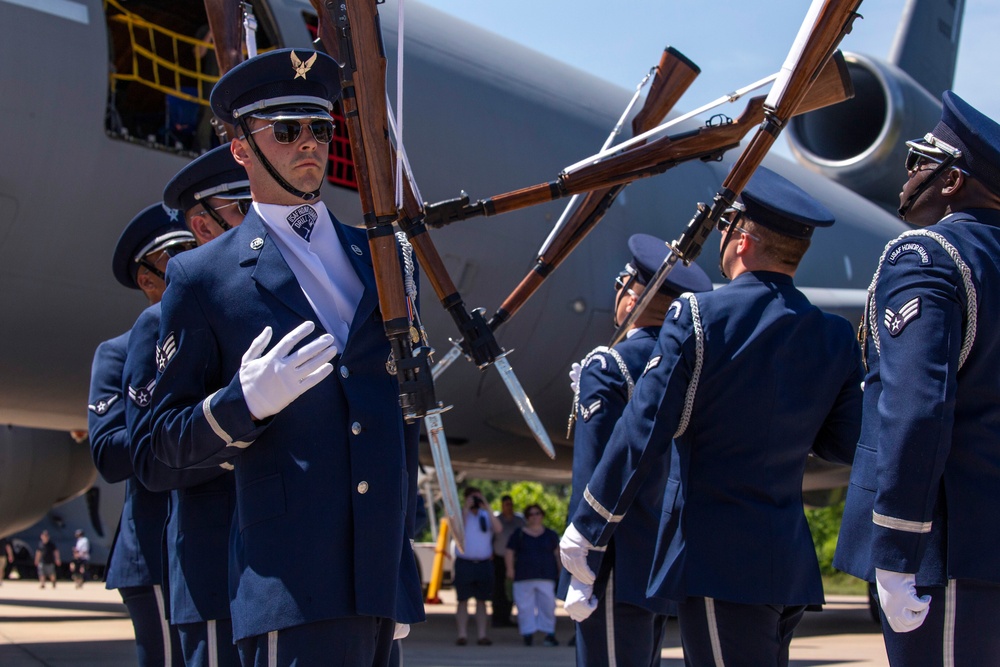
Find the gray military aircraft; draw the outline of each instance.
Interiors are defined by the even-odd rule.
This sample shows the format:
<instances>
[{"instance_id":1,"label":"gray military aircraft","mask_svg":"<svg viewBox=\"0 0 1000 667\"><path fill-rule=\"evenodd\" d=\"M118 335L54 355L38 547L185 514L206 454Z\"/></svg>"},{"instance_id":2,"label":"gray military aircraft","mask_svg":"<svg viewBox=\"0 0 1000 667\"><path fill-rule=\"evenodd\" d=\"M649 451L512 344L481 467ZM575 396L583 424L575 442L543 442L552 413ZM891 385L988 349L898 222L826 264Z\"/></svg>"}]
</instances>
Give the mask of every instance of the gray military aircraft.
<instances>
[{"instance_id":1,"label":"gray military aircraft","mask_svg":"<svg viewBox=\"0 0 1000 667\"><path fill-rule=\"evenodd\" d=\"M0 115L4 150L0 170L0 425L0 527L0 535L27 528L55 505L86 491L96 480L86 443L76 443L67 432L84 428L91 357L98 343L129 328L145 303L139 294L127 294L111 277L109 256L123 225L140 208L159 198L163 185L184 163L212 142L204 105L213 59L194 40L208 34L203 0L0 0ZM433 202L466 192L480 198L554 178L563 167L597 151L628 98L630 92L425 6L407 3L406 147L423 199ZM676 238L698 201L711 199L729 168L725 162L692 162L630 186L593 233L498 336L560 454L551 462L538 450L498 376L460 360L438 380L438 397L455 407L444 416L454 467L473 477L569 481L571 452L564 434L571 398L566 375L569 366L611 335L611 281L626 261L624 239L633 232ZM905 228L893 215L902 174L902 140L922 133L939 116L938 94L952 82L963 3L911 0L890 61L849 54L856 95L853 101L796 119L787 132L798 164L774 157L766 163L821 199L839 219L807 256L796 278L817 304L857 320L872 271L885 242ZM497 217L461 222L432 235L446 265L469 306L497 307L527 271L564 204L554 203ZM259 46L310 46L316 19L308 0L254 0ZM342 221L360 224L360 208L343 136L336 139L324 200ZM98 483L87 496L93 527L107 538L118 517L113 489ZM424 321L441 355L455 327L427 290L423 302ZM844 473L815 468L806 481L807 490L846 484ZM396 14L382 11L391 70ZM713 247L699 261L719 283ZM920 57L918 46L934 54L933 67ZM736 118L740 103L720 110ZM677 128L693 129L703 118Z\"/></svg>"}]
</instances>

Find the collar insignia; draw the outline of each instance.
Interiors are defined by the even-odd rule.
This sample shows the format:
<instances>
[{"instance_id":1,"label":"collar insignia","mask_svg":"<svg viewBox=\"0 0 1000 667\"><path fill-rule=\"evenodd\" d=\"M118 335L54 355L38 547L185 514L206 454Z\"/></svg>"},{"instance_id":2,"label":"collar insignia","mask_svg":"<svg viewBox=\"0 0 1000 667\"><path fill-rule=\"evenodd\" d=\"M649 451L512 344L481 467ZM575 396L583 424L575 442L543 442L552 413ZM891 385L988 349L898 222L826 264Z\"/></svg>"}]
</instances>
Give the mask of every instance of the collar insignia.
<instances>
[{"instance_id":1,"label":"collar insignia","mask_svg":"<svg viewBox=\"0 0 1000 667\"><path fill-rule=\"evenodd\" d=\"M581 416L584 422L588 422L591 417L599 411L602 406L602 401L599 399L587 406L580 405L579 408Z\"/></svg>"},{"instance_id":2,"label":"collar insignia","mask_svg":"<svg viewBox=\"0 0 1000 667\"><path fill-rule=\"evenodd\" d=\"M682 312L683 307L680 301L674 301L671 305L668 311L668 316L671 316L671 319L675 321L679 318Z\"/></svg>"},{"instance_id":3,"label":"collar insignia","mask_svg":"<svg viewBox=\"0 0 1000 667\"><path fill-rule=\"evenodd\" d=\"M177 351L176 341L174 332L170 332L163 341L162 345L158 342L155 348L155 359L158 372L163 373L167 365Z\"/></svg>"},{"instance_id":4,"label":"collar insignia","mask_svg":"<svg viewBox=\"0 0 1000 667\"><path fill-rule=\"evenodd\" d=\"M307 205L303 205L291 212L286 219L293 231L308 243L310 239L313 228L318 218L318 214L312 206Z\"/></svg>"},{"instance_id":5,"label":"collar insignia","mask_svg":"<svg viewBox=\"0 0 1000 667\"><path fill-rule=\"evenodd\" d=\"M360 247L352 243L351 248L354 253L359 256L362 256L363 252Z\"/></svg>"},{"instance_id":6,"label":"collar insignia","mask_svg":"<svg viewBox=\"0 0 1000 667\"><path fill-rule=\"evenodd\" d=\"M144 408L149 406L151 402L151 394L154 388L155 388L156 380L152 380L143 387L135 388L130 385L128 387L129 398L139 407Z\"/></svg>"},{"instance_id":7,"label":"collar insignia","mask_svg":"<svg viewBox=\"0 0 1000 667\"><path fill-rule=\"evenodd\" d=\"M306 75L310 70L317 58L318 53L314 53L309 59L303 62L293 50L290 55L292 65L295 72L293 79L301 78L306 79Z\"/></svg>"},{"instance_id":8,"label":"collar insignia","mask_svg":"<svg viewBox=\"0 0 1000 667\"><path fill-rule=\"evenodd\" d=\"M885 308L884 317L884 325L892 337L897 337L911 321L918 318L920 314L920 297L918 296L907 302L896 313L888 307Z\"/></svg>"},{"instance_id":9,"label":"collar insignia","mask_svg":"<svg viewBox=\"0 0 1000 667\"><path fill-rule=\"evenodd\" d=\"M250 243L250 248L256 251L261 249L264 244L264 240L260 237L255 237Z\"/></svg>"},{"instance_id":10,"label":"collar insignia","mask_svg":"<svg viewBox=\"0 0 1000 667\"><path fill-rule=\"evenodd\" d=\"M657 356L650 359L644 369L641 375L644 375L651 370L656 368L659 364L663 356Z\"/></svg>"},{"instance_id":11,"label":"collar insignia","mask_svg":"<svg viewBox=\"0 0 1000 667\"><path fill-rule=\"evenodd\" d=\"M96 414L96 415L101 416L105 415L108 411L113 403L120 397L116 394L109 397L100 399L94 404L89 404L87 408Z\"/></svg>"}]
</instances>

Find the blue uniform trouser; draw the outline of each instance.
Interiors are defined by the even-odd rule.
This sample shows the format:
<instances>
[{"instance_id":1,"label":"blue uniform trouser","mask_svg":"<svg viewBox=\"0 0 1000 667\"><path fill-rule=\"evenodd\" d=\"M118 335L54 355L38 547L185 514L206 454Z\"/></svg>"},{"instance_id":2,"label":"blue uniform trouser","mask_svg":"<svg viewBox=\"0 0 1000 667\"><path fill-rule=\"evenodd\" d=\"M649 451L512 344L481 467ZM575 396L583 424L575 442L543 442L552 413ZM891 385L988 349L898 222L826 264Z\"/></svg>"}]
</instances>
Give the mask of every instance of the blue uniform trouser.
<instances>
[{"instance_id":1,"label":"blue uniform trouser","mask_svg":"<svg viewBox=\"0 0 1000 667\"><path fill-rule=\"evenodd\" d=\"M1000 585L970 580L949 580L947 587L917 587L917 595L931 595L931 602L927 615L920 627L907 633L897 633L891 629L880 609L884 639L890 664L894 667L917 665L924 667L954 667L988 665L1000 665L1000 633L996 624L1000 618Z\"/></svg>"},{"instance_id":2,"label":"blue uniform trouser","mask_svg":"<svg viewBox=\"0 0 1000 667\"><path fill-rule=\"evenodd\" d=\"M631 604L614 600L613 578L609 581L604 597L592 615L576 626L576 664L580 667L642 666L658 667L661 662L661 647L668 617Z\"/></svg>"},{"instance_id":3,"label":"blue uniform trouser","mask_svg":"<svg viewBox=\"0 0 1000 667\"><path fill-rule=\"evenodd\" d=\"M175 625L179 634L186 667L240 667L240 658L238 650L233 642L231 618Z\"/></svg>"},{"instance_id":4,"label":"blue uniform trouser","mask_svg":"<svg viewBox=\"0 0 1000 667\"><path fill-rule=\"evenodd\" d=\"M139 667L183 667L184 663L178 633L165 619L163 599L161 587L157 586L123 587L118 590L128 610L134 629Z\"/></svg>"},{"instance_id":5,"label":"blue uniform trouser","mask_svg":"<svg viewBox=\"0 0 1000 667\"><path fill-rule=\"evenodd\" d=\"M389 664L395 624L391 619L368 617L350 617L306 624L243 639L237 642L243 667L383 667Z\"/></svg>"},{"instance_id":6,"label":"blue uniform trouser","mask_svg":"<svg viewBox=\"0 0 1000 667\"><path fill-rule=\"evenodd\" d=\"M707 598L689 598L677 605L685 664L692 667L718 666L733 667L788 667L789 646L795 629L805 610L804 606L742 604Z\"/></svg>"}]
</instances>

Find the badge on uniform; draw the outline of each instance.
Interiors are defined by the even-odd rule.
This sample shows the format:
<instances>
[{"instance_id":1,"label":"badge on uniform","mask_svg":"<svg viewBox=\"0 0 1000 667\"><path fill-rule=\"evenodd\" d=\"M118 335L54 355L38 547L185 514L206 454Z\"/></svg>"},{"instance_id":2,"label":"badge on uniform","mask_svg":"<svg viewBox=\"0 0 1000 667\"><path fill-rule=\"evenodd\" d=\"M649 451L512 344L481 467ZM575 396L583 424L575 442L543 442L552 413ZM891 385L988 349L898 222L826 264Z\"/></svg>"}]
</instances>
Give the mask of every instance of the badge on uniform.
<instances>
[{"instance_id":1,"label":"badge on uniform","mask_svg":"<svg viewBox=\"0 0 1000 667\"><path fill-rule=\"evenodd\" d=\"M671 319L676 321L680 316L682 312L683 307L681 301L674 301L671 305L668 311L668 315Z\"/></svg>"},{"instance_id":2,"label":"badge on uniform","mask_svg":"<svg viewBox=\"0 0 1000 667\"><path fill-rule=\"evenodd\" d=\"M893 249L885 261L894 266L900 258L908 254L914 254L918 256L920 265L931 265L932 263L929 253L921 244L910 241L902 244Z\"/></svg>"},{"instance_id":3,"label":"badge on uniform","mask_svg":"<svg viewBox=\"0 0 1000 667\"><path fill-rule=\"evenodd\" d=\"M918 296L906 302L896 313L890 308L886 306L884 314L884 325L892 337L898 336L909 323L920 316L920 297Z\"/></svg>"},{"instance_id":4,"label":"badge on uniform","mask_svg":"<svg viewBox=\"0 0 1000 667\"><path fill-rule=\"evenodd\" d=\"M119 395L113 395L109 397L100 399L94 404L89 404L87 408L96 414L96 415L101 416L105 415L108 411L113 403L119 398Z\"/></svg>"},{"instance_id":5,"label":"badge on uniform","mask_svg":"<svg viewBox=\"0 0 1000 667\"><path fill-rule=\"evenodd\" d=\"M602 402L599 398L588 406L583 406L582 403L579 407L581 417L584 422L588 422L591 417L599 411L602 406Z\"/></svg>"},{"instance_id":6,"label":"badge on uniform","mask_svg":"<svg viewBox=\"0 0 1000 667\"><path fill-rule=\"evenodd\" d=\"M301 237L308 243L314 226L318 219L318 215L315 209L308 205L303 205L291 212L286 219L293 231Z\"/></svg>"},{"instance_id":7,"label":"badge on uniform","mask_svg":"<svg viewBox=\"0 0 1000 667\"><path fill-rule=\"evenodd\" d=\"M154 388L155 388L156 380L152 380L143 387L135 388L130 385L129 384L128 391L130 399L139 407L144 408L149 406L151 402L151 394Z\"/></svg>"},{"instance_id":8,"label":"badge on uniform","mask_svg":"<svg viewBox=\"0 0 1000 667\"><path fill-rule=\"evenodd\" d=\"M290 54L291 63L295 72L293 79L301 78L306 79L306 75L312 67L317 58L318 54L314 53L312 57L303 62L293 50Z\"/></svg>"},{"instance_id":9,"label":"badge on uniform","mask_svg":"<svg viewBox=\"0 0 1000 667\"><path fill-rule=\"evenodd\" d=\"M647 363L642 373L644 375L651 370L658 366L663 356L657 356L650 359Z\"/></svg>"},{"instance_id":10,"label":"badge on uniform","mask_svg":"<svg viewBox=\"0 0 1000 667\"><path fill-rule=\"evenodd\" d=\"M158 342L155 347L155 360L158 372L163 373L167 365L177 351L175 336L174 332L170 332L165 338L162 344Z\"/></svg>"}]
</instances>

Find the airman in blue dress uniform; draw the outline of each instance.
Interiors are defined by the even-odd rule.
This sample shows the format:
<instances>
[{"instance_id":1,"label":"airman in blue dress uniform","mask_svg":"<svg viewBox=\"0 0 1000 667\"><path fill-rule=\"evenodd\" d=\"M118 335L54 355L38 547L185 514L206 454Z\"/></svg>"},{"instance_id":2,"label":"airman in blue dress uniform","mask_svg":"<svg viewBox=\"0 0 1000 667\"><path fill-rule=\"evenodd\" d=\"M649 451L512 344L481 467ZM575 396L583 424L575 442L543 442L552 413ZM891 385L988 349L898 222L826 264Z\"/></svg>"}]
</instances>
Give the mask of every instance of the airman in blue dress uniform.
<instances>
[{"instance_id":1,"label":"airman in blue dress uniform","mask_svg":"<svg viewBox=\"0 0 1000 667\"><path fill-rule=\"evenodd\" d=\"M944 92L941 122L922 139L908 142L907 175L901 194L900 216L920 229L908 231L887 245L871 285L862 331L867 367L862 432L855 459L835 561L836 567L875 584L880 604L887 651L891 665L1000 665L1000 634L995 631L1000 612L1000 527L994 515L1000 506L1000 337L991 332L1000 312L1000 126L950 91Z\"/></svg>"},{"instance_id":2,"label":"airman in blue dress uniform","mask_svg":"<svg viewBox=\"0 0 1000 667\"><path fill-rule=\"evenodd\" d=\"M168 626L162 586L162 533L167 514L168 494L151 492L139 482L133 471L126 420L126 403L149 402L153 385L148 383L129 385L123 381L130 333L127 332L98 346L92 370L88 419L92 454L97 467L107 482L126 481L126 497L106 573L106 588L118 589L129 611L135 630L139 666L183 665L178 634ZM170 256L194 245L194 237L184 227L179 212L158 203L144 209L126 226L115 248L112 265L115 278L126 287L142 290L151 304L160 300L164 288L163 273Z\"/></svg>"},{"instance_id":3,"label":"airman in blue dress uniform","mask_svg":"<svg viewBox=\"0 0 1000 667\"><path fill-rule=\"evenodd\" d=\"M578 665L660 665L660 647L669 615L677 615L674 603L663 598L650 598L646 596L669 461L665 458L653 465L628 514L616 531L601 561L593 591L587 587L574 599L566 599L571 576L564 569L560 583L560 597L567 601L566 609L576 622L576 656ZM598 347L570 372L574 387L574 411L573 488L569 508L576 508L634 388L635 380L640 376L654 348L661 325L672 302L683 293L711 291L712 282L700 267L679 265L667 277L658 294L622 341L612 348ZM615 326L634 308L636 300L669 253L665 241L646 234L635 234L627 241L632 258L616 279Z\"/></svg>"},{"instance_id":4,"label":"airman in blue dress uniform","mask_svg":"<svg viewBox=\"0 0 1000 667\"><path fill-rule=\"evenodd\" d=\"M724 232L720 247L722 273L732 282L712 292L685 296L672 303L655 348L562 540L563 563L585 585L595 581L586 553L605 546L625 517L650 469L671 456L648 595L676 600L686 665L787 665L789 642L806 606L823 602L822 584L813 544L802 506L801 483L810 451L825 459L850 463L860 428L862 366L859 348L849 322L816 309L794 286L793 277L815 227L833 224L832 215L800 188L761 167L741 194L745 215L734 206L719 223Z\"/></svg>"},{"instance_id":5,"label":"airman in blue dress uniform","mask_svg":"<svg viewBox=\"0 0 1000 667\"><path fill-rule=\"evenodd\" d=\"M178 630L186 667L239 667L240 658L232 639L228 585L228 544L235 504L235 483L230 464L212 468L177 471L154 458L150 444L150 402L124 401L134 472L142 484L151 491L171 491L166 532L166 567L169 596L169 620ZM249 184L245 170L235 160L228 145L214 149L186 165L168 184L164 192L164 204L181 212L200 246L241 223L250 201ZM141 314L131 332L123 382L129 387L140 387L156 381L159 361L172 351L172 343L166 340L162 349L157 347L161 317L160 304L154 304Z\"/></svg>"},{"instance_id":6,"label":"airman in blue dress uniform","mask_svg":"<svg viewBox=\"0 0 1000 667\"><path fill-rule=\"evenodd\" d=\"M386 664L395 626L423 620L421 592L411 543L416 497L417 427L403 425L395 376L389 372L390 350L380 319L373 267L365 232L339 223L317 198L325 173L332 130L330 111L339 91L337 63L324 54L283 48L252 58L225 74L210 96L215 115L236 125L233 156L247 170L254 204L239 228L171 263L162 311L160 346L172 339L155 392L151 443L158 458L175 467L234 465L237 509L230 544L230 590L233 631L244 665Z\"/></svg>"}]
</instances>

